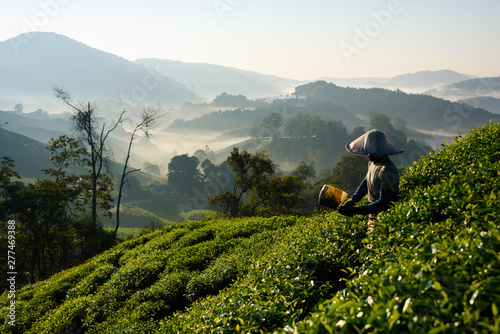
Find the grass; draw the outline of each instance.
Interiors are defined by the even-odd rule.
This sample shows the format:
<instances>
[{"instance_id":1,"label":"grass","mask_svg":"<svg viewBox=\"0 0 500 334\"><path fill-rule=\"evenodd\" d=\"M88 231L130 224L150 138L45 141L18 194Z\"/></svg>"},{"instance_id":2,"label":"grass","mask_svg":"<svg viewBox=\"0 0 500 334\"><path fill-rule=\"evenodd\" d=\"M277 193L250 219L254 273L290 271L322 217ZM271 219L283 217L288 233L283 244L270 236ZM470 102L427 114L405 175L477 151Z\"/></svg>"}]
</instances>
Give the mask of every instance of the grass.
<instances>
[{"instance_id":1,"label":"grass","mask_svg":"<svg viewBox=\"0 0 500 334\"><path fill-rule=\"evenodd\" d=\"M143 228L119 228L117 232L117 235L119 239L124 240L132 238L138 236L143 230ZM114 232L114 228L106 228L106 230L113 230Z\"/></svg>"}]
</instances>

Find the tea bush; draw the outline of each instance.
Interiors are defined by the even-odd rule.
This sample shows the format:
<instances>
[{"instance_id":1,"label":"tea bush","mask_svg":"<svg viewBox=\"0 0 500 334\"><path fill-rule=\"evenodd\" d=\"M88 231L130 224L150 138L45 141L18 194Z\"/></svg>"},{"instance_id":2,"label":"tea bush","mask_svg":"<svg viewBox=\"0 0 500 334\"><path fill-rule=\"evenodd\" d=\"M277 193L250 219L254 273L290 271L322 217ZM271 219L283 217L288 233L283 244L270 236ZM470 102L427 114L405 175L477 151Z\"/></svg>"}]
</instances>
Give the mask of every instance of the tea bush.
<instances>
[{"instance_id":1,"label":"tea bush","mask_svg":"<svg viewBox=\"0 0 500 334\"><path fill-rule=\"evenodd\" d=\"M153 232L122 243L114 248L95 257L82 265L63 272L47 280L24 288L16 294L16 328L7 324L7 307L1 309L1 332L55 333L70 330L101 333L112 333L130 331L137 333L148 333L159 326L159 320L184 309L200 298L215 294L245 275L254 259L264 254L280 236L280 230L296 223L295 217L276 217L268 219L250 218L235 220L220 220L172 224ZM0 299L2 307L10 302L4 293Z\"/></svg>"}]
</instances>

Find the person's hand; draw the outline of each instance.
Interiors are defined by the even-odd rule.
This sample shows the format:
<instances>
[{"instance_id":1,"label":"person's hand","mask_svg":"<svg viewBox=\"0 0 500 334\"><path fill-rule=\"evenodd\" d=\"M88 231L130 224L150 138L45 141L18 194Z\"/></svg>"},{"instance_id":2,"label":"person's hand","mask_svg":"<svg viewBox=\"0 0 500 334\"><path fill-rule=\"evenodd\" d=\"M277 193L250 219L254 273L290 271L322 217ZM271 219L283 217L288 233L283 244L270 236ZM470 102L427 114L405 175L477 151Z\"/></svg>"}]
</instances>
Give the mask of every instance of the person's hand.
<instances>
[{"instance_id":1,"label":"person's hand","mask_svg":"<svg viewBox=\"0 0 500 334\"><path fill-rule=\"evenodd\" d=\"M344 205L340 207L339 206L338 212L343 215L350 217L354 216L356 213L356 208L352 205Z\"/></svg>"},{"instance_id":2,"label":"person's hand","mask_svg":"<svg viewBox=\"0 0 500 334\"><path fill-rule=\"evenodd\" d=\"M347 200L346 203L345 201L343 205L346 206L353 206L357 203L352 199Z\"/></svg>"}]
</instances>

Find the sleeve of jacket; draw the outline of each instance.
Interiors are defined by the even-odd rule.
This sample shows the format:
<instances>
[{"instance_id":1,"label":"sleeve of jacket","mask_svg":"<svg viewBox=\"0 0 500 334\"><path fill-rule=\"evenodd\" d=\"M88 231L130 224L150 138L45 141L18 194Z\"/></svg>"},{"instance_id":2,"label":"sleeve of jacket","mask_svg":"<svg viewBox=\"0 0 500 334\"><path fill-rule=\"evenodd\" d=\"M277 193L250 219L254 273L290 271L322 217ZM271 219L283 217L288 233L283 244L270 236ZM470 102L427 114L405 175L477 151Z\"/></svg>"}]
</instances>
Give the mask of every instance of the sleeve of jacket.
<instances>
[{"instance_id":1,"label":"sleeve of jacket","mask_svg":"<svg viewBox=\"0 0 500 334\"><path fill-rule=\"evenodd\" d=\"M385 171L382 177L380 191L379 196L377 200L368 204L357 208L357 214L367 215L368 214L375 214L386 210L396 201L398 196L399 180L399 175L390 171Z\"/></svg>"},{"instance_id":2,"label":"sleeve of jacket","mask_svg":"<svg viewBox=\"0 0 500 334\"><path fill-rule=\"evenodd\" d=\"M354 194L351 197L352 200L357 203L358 202L368 193L367 183L366 176L365 177L358 187Z\"/></svg>"},{"instance_id":3,"label":"sleeve of jacket","mask_svg":"<svg viewBox=\"0 0 500 334\"><path fill-rule=\"evenodd\" d=\"M379 199L366 205L354 208L357 211L354 213L362 215L375 214L386 210L390 207L392 202L396 200L396 196L392 192L382 189L380 193Z\"/></svg>"}]
</instances>

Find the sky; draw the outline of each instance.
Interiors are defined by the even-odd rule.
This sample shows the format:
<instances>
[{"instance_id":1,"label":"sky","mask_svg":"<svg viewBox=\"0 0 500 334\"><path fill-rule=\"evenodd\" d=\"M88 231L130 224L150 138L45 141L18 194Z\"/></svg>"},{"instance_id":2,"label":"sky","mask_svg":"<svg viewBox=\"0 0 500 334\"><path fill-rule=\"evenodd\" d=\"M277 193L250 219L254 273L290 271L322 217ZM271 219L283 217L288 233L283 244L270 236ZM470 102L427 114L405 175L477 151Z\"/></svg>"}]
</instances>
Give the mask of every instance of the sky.
<instances>
[{"instance_id":1,"label":"sky","mask_svg":"<svg viewBox=\"0 0 500 334\"><path fill-rule=\"evenodd\" d=\"M355 1L323 0L132 0L2 0L0 7L0 42L26 32L43 31L59 33L98 49L132 60L140 58L154 58L222 65L300 80L312 80L324 77L348 78L361 77L376 77L385 78L418 71L447 69L474 76L500 76L500 0L359 0Z\"/></svg>"}]
</instances>

